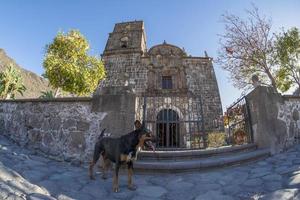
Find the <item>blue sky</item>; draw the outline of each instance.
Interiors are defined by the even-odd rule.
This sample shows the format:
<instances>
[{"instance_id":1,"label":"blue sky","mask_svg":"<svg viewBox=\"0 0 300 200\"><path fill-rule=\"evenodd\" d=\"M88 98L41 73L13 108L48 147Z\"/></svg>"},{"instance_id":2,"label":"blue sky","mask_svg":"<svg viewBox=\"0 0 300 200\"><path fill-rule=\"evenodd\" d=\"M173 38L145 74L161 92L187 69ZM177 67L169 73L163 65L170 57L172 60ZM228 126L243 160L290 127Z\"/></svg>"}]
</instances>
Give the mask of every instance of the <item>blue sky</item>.
<instances>
[{"instance_id":1,"label":"blue sky","mask_svg":"<svg viewBox=\"0 0 300 200\"><path fill-rule=\"evenodd\" d=\"M222 13L228 12L243 16L245 9L250 8L252 2L258 7L261 13L272 18L273 24L273 31L279 31L281 27L288 28L294 26L300 28L300 0L261 0L257 1L239 0L147 0L108 0L106 1L96 0L0 0L0 48L4 48L8 55L24 68L32 71L40 75L43 73L42 63L45 45L51 42L54 37L59 30L66 32L71 29L79 29L86 37L89 40L91 48L91 54L96 55L100 55L104 49L109 32L112 32L114 23L135 20L144 20L147 38L147 42L148 50L151 46L162 43L164 39L169 43L185 48L188 54L195 56L203 56L205 50L208 52L209 56L216 57L218 48L218 34L222 33L224 29L223 25L220 21ZM215 64L215 69L222 101L223 109L229 105L241 95L241 92L232 87L232 83L228 80L228 74L217 65Z\"/></svg>"}]
</instances>

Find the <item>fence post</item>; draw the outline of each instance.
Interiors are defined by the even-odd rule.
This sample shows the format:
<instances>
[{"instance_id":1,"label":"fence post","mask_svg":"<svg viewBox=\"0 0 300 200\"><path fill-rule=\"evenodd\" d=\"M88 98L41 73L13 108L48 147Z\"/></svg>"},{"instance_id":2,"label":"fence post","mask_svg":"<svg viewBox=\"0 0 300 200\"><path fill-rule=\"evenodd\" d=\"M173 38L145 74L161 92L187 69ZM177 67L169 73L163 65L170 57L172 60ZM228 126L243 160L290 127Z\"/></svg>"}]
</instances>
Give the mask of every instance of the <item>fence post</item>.
<instances>
[{"instance_id":1,"label":"fence post","mask_svg":"<svg viewBox=\"0 0 300 200\"><path fill-rule=\"evenodd\" d=\"M143 114L142 118L143 116L143 121L142 122L146 128L146 123L145 125L146 121L146 107L147 109L146 105L147 99L146 95L144 95L143 102Z\"/></svg>"},{"instance_id":2,"label":"fence post","mask_svg":"<svg viewBox=\"0 0 300 200\"><path fill-rule=\"evenodd\" d=\"M247 120L249 128L250 134L250 140L252 144L254 141L253 136L253 132L252 123L250 110L249 103L247 96L245 96L246 109L247 115Z\"/></svg>"}]
</instances>

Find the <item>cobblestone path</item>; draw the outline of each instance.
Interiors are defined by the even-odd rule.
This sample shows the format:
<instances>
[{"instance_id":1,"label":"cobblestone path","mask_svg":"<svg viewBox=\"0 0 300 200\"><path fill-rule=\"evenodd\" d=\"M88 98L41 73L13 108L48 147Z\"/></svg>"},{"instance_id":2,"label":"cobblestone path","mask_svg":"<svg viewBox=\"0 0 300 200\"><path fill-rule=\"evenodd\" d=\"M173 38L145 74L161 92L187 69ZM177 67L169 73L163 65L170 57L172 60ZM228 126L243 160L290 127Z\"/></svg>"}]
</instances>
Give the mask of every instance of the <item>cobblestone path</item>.
<instances>
[{"instance_id":1,"label":"cobblestone path","mask_svg":"<svg viewBox=\"0 0 300 200\"><path fill-rule=\"evenodd\" d=\"M288 151L255 163L245 165L213 170L208 172L198 172L178 174L166 174L150 175L134 174L134 181L138 188L135 192L127 190L127 173L121 173L120 180L120 193L112 193L112 178L103 181L98 173L96 182L88 179L86 167L76 167L64 162L58 162L39 156L28 150L21 148L15 144L0 135L0 200L10 199L53 200L57 199L62 200L76 199L81 200L96 200L117 199L140 200L156 199L175 200L199 200L272 199L277 200L300 199L300 145L296 146Z\"/></svg>"}]
</instances>

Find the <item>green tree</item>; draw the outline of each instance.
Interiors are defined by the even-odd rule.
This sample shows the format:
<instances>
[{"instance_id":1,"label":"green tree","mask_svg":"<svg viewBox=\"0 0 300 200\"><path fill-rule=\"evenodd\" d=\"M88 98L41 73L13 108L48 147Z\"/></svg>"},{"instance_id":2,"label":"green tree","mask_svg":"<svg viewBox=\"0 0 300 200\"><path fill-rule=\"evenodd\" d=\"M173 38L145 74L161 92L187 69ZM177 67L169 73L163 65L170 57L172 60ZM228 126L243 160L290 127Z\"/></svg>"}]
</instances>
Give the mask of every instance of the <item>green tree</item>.
<instances>
[{"instance_id":1,"label":"green tree","mask_svg":"<svg viewBox=\"0 0 300 200\"><path fill-rule=\"evenodd\" d=\"M51 91L42 91L41 94L42 95L38 98L45 99L51 99L55 98L55 96L53 92Z\"/></svg>"},{"instance_id":2,"label":"green tree","mask_svg":"<svg viewBox=\"0 0 300 200\"><path fill-rule=\"evenodd\" d=\"M277 78L278 86L281 91L285 92L293 86L297 85L298 88L300 88L300 34L298 29L294 27L285 32L283 29L283 32L276 35L275 47L276 51L275 50L276 63L280 66L277 72Z\"/></svg>"},{"instance_id":3,"label":"green tree","mask_svg":"<svg viewBox=\"0 0 300 200\"><path fill-rule=\"evenodd\" d=\"M100 58L88 55L89 45L87 41L84 37L78 30L72 30L65 34L60 31L54 39L52 43L46 46L46 53L43 64L45 71L45 76L49 79L50 85L57 89L60 88L65 91L75 94L79 96L89 95L95 90L99 83L101 79L105 78L105 71L104 66Z\"/></svg>"},{"instance_id":4,"label":"green tree","mask_svg":"<svg viewBox=\"0 0 300 200\"><path fill-rule=\"evenodd\" d=\"M20 73L13 65L9 65L3 72L0 72L0 98L3 99L10 99L10 98L14 99L16 94L19 93L23 96L23 92L27 89L26 88L23 84L23 81Z\"/></svg>"}]
</instances>

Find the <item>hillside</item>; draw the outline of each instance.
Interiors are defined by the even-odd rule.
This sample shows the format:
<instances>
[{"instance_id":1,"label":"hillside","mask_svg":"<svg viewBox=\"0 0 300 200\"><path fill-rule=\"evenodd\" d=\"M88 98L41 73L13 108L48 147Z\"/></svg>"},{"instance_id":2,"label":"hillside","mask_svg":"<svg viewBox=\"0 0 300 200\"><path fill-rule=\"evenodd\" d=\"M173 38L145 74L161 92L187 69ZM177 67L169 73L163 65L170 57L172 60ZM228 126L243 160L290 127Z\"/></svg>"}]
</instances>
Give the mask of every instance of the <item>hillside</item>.
<instances>
[{"instance_id":1,"label":"hillside","mask_svg":"<svg viewBox=\"0 0 300 200\"><path fill-rule=\"evenodd\" d=\"M48 91L51 89L48 85L48 81L45 79L30 71L24 69L19 66L13 59L8 56L4 50L0 48L0 71L3 71L8 64L13 64L21 73L22 79L23 77L23 82L24 84L27 89L24 93L24 97L18 94L15 98L36 98L40 96L41 95L41 91Z\"/></svg>"}]
</instances>

